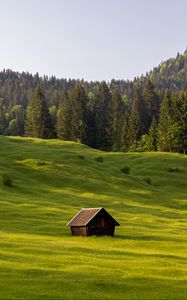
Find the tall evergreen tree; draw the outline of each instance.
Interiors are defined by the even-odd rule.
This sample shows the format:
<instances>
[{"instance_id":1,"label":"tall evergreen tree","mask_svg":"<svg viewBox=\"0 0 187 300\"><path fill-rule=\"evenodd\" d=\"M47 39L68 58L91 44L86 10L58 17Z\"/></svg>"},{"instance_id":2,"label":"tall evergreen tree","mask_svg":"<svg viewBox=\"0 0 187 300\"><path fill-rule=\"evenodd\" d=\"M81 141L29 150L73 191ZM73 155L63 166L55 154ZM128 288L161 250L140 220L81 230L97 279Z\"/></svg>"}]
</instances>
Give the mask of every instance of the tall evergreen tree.
<instances>
[{"instance_id":1,"label":"tall evergreen tree","mask_svg":"<svg viewBox=\"0 0 187 300\"><path fill-rule=\"evenodd\" d=\"M87 129L87 110L88 98L83 87L79 84L76 84L75 88L68 93L66 91L63 95L60 105L58 113L57 124L57 133L59 138L66 140L79 141L83 143L87 143L87 135L86 137Z\"/></svg>"},{"instance_id":2,"label":"tall evergreen tree","mask_svg":"<svg viewBox=\"0 0 187 300\"><path fill-rule=\"evenodd\" d=\"M112 98L110 90L108 86L105 81L104 81L99 84L99 87L96 93L95 100L94 112L95 118L95 126L96 130L95 134L96 138L96 143L95 147L104 150L111 150L113 142L113 131L111 119L111 110Z\"/></svg>"},{"instance_id":3,"label":"tall evergreen tree","mask_svg":"<svg viewBox=\"0 0 187 300\"><path fill-rule=\"evenodd\" d=\"M91 147L96 147L96 131L95 114L95 97L94 93L89 93L88 96L87 116L87 128L86 132L87 140L87 144Z\"/></svg>"},{"instance_id":4,"label":"tall evergreen tree","mask_svg":"<svg viewBox=\"0 0 187 300\"><path fill-rule=\"evenodd\" d=\"M129 114L127 114L124 119L124 121L122 127L121 139L120 144L120 150L124 152L126 152L130 149L129 148L130 143L128 133L129 135Z\"/></svg>"},{"instance_id":5,"label":"tall evergreen tree","mask_svg":"<svg viewBox=\"0 0 187 300\"><path fill-rule=\"evenodd\" d=\"M2 98L0 98L0 134L5 134L7 124L6 115L6 104L4 99Z\"/></svg>"},{"instance_id":6,"label":"tall evergreen tree","mask_svg":"<svg viewBox=\"0 0 187 300\"><path fill-rule=\"evenodd\" d=\"M25 136L28 136L32 137L33 133L33 122L32 107L31 105L28 105L26 109L25 118L24 128Z\"/></svg>"},{"instance_id":7,"label":"tall evergreen tree","mask_svg":"<svg viewBox=\"0 0 187 300\"><path fill-rule=\"evenodd\" d=\"M53 137L56 138L57 136L57 131L56 133L57 127L56 129L57 125L57 106L53 105L54 106L49 107L49 111L52 127L53 133Z\"/></svg>"},{"instance_id":8,"label":"tall evergreen tree","mask_svg":"<svg viewBox=\"0 0 187 300\"><path fill-rule=\"evenodd\" d=\"M87 112L88 98L82 85L78 83L77 82L74 89L70 92L70 96L72 107L72 129L73 139L79 141L83 143L87 143L86 130L87 132Z\"/></svg>"},{"instance_id":9,"label":"tall evergreen tree","mask_svg":"<svg viewBox=\"0 0 187 300\"><path fill-rule=\"evenodd\" d=\"M172 146L174 129L173 116L173 104L171 94L167 91L165 91L163 101L161 107L159 122L158 127L158 149L161 151L168 151L168 152L172 151Z\"/></svg>"},{"instance_id":10,"label":"tall evergreen tree","mask_svg":"<svg viewBox=\"0 0 187 300\"><path fill-rule=\"evenodd\" d=\"M173 102L174 110L173 117L174 121L173 122L175 125L175 133L176 131L175 138L175 142L174 149L172 150L176 151L181 152L185 154L187 153L187 92L182 92L175 94L173 97Z\"/></svg>"},{"instance_id":11,"label":"tall evergreen tree","mask_svg":"<svg viewBox=\"0 0 187 300\"><path fill-rule=\"evenodd\" d=\"M112 140L113 147L112 145L113 150L118 150L119 152L121 145L122 131L124 123L125 117L125 106L121 95L118 91L114 91L112 94L112 98L110 114L111 118L111 124L113 135L113 142Z\"/></svg>"},{"instance_id":12,"label":"tall evergreen tree","mask_svg":"<svg viewBox=\"0 0 187 300\"><path fill-rule=\"evenodd\" d=\"M126 144L128 145L127 148L133 150L137 149L136 148L136 145L141 136L144 132L143 120L144 106L144 105L140 88L139 89L139 85L136 89L134 96L132 100L129 118L127 122L128 125L126 139L127 139Z\"/></svg>"},{"instance_id":13,"label":"tall evergreen tree","mask_svg":"<svg viewBox=\"0 0 187 300\"><path fill-rule=\"evenodd\" d=\"M72 104L71 102L68 94L66 90L65 92L63 92L60 102L59 109L57 115L57 137L63 140L73 140L72 127Z\"/></svg>"},{"instance_id":14,"label":"tall evergreen tree","mask_svg":"<svg viewBox=\"0 0 187 300\"><path fill-rule=\"evenodd\" d=\"M149 151L156 151L157 149L157 142L158 138L157 133L157 126L158 126L157 122L155 118L154 117L151 125L152 126L150 126L147 138L146 146L146 150Z\"/></svg>"},{"instance_id":15,"label":"tall evergreen tree","mask_svg":"<svg viewBox=\"0 0 187 300\"><path fill-rule=\"evenodd\" d=\"M155 93L155 88L150 80L149 79L143 91L144 110L144 115L143 122L145 130L145 133L149 133L148 132L153 120L153 118L157 121L159 117L160 107L160 101L158 96L156 92Z\"/></svg>"},{"instance_id":16,"label":"tall evergreen tree","mask_svg":"<svg viewBox=\"0 0 187 300\"><path fill-rule=\"evenodd\" d=\"M26 120L26 135L29 135L33 137L44 138L51 138L53 137L54 129L52 128L52 124L49 112L43 92L40 86L38 86L35 91L30 103L29 114L27 111Z\"/></svg>"}]
</instances>

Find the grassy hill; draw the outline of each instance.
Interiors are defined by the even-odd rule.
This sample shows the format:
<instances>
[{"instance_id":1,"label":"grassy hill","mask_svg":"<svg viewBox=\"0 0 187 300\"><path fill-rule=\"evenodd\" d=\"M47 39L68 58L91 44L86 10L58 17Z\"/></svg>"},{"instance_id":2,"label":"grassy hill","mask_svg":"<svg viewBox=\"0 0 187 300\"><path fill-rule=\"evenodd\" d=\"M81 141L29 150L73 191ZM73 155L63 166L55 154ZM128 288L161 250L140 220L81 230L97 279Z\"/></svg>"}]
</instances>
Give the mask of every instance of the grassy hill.
<instances>
[{"instance_id":1,"label":"grassy hill","mask_svg":"<svg viewBox=\"0 0 187 300\"><path fill-rule=\"evenodd\" d=\"M187 157L182 155L161 153L108 153L97 151L76 143L33 139L0 137L0 175L7 172L12 178L14 184L11 188L0 183L0 299L178 299L186 299L187 293ZM116 231L115 237L72 237L69 229L65 225L81 207L104 207L118 220L121 225ZM130 167L130 174L123 174L120 169L126 166ZM99 156L103 157L103 163L94 160ZM149 185L146 178L152 179Z\"/></svg>"}]
</instances>

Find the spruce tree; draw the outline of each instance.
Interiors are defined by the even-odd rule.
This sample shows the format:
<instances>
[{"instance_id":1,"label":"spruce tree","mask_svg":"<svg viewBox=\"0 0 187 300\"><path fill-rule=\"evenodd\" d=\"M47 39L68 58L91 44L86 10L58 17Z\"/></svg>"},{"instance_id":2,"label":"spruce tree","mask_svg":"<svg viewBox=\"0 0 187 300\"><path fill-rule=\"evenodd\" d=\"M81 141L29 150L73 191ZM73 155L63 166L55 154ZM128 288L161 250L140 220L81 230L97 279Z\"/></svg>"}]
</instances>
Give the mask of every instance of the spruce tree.
<instances>
[{"instance_id":1,"label":"spruce tree","mask_svg":"<svg viewBox=\"0 0 187 300\"><path fill-rule=\"evenodd\" d=\"M25 135L26 136L32 137L33 135L33 119L32 108L31 104L29 104L26 109L25 119L25 123L24 127Z\"/></svg>"},{"instance_id":2,"label":"spruce tree","mask_svg":"<svg viewBox=\"0 0 187 300\"><path fill-rule=\"evenodd\" d=\"M6 101L2 98L0 98L0 134L5 134L7 124L6 115L6 103L5 103Z\"/></svg>"},{"instance_id":3,"label":"spruce tree","mask_svg":"<svg viewBox=\"0 0 187 300\"><path fill-rule=\"evenodd\" d=\"M95 130L96 144L96 148L98 148L104 150L111 150L113 143L113 131L111 115L112 109L111 110L112 104L112 98L110 90L108 86L105 81L104 81L99 84L99 87L96 93L95 99L94 112L95 120L95 124L96 132Z\"/></svg>"},{"instance_id":4,"label":"spruce tree","mask_svg":"<svg viewBox=\"0 0 187 300\"><path fill-rule=\"evenodd\" d=\"M154 117L156 121L157 121L159 117L160 107L160 101L158 96L156 92L155 93L155 88L150 80L149 79L143 91L144 110L144 116L143 121L145 132L146 133L148 133L150 127Z\"/></svg>"},{"instance_id":5,"label":"spruce tree","mask_svg":"<svg viewBox=\"0 0 187 300\"><path fill-rule=\"evenodd\" d=\"M69 93L72 107L72 131L73 139L79 141L83 143L87 143L87 139L86 135L87 129L87 110L88 98L82 85L78 83L77 82L74 89Z\"/></svg>"},{"instance_id":6,"label":"spruce tree","mask_svg":"<svg viewBox=\"0 0 187 300\"><path fill-rule=\"evenodd\" d=\"M56 129L57 123L57 106L53 105L54 106L49 107L49 112L52 126L53 132L53 134L52 134L55 139L57 136L57 131L56 133L57 127Z\"/></svg>"},{"instance_id":7,"label":"spruce tree","mask_svg":"<svg viewBox=\"0 0 187 300\"><path fill-rule=\"evenodd\" d=\"M79 141L83 143L87 143L87 135L86 137L87 129L87 107L88 99L84 89L80 84L76 84L75 88L68 93L64 91L60 105L58 113L57 122L57 134L60 139L66 140Z\"/></svg>"},{"instance_id":8,"label":"spruce tree","mask_svg":"<svg viewBox=\"0 0 187 300\"><path fill-rule=\"evenodd\" d=\"M152 126L150 126L147 138L146 145L146 150L149 151L156 151L157 149L157 139L158 141L157 132L157 125L158 125L156 120L154 117L151 125Z\"/></svg>"},{"instance_id":9,"label":"spruce tree","mask_svg":"<svg viewBox=\"0 0 187 300\"><path fill-rule=\"evenodd\" d=\"M129 150L129 141L128 137L129 129L129 115L127 114L124 119L124 122L123 122L121 135L120 148L121 151L126 152Z\"/></svg>"},{"instance_id":10,"label":"spruce tree","mask_svg":"<svg viewBox=\"0 0 187 300\"><path fill-rule=\"evenodd\" d=\"M185 92L180 92L176 94L173 97L174 114L173 115L175 127L175 140L174 138L175 144L173 145L174 151L176 151L181 152L185 154L187 153L187 93Z\"/></svg>"},{"instance_id":11,"label":"spruce tree","mask_svg":"<svg viewBox=\"0 0 187 300\"><path fill-rule=\"evenodd\" d=\"M87 115L87 128L86 132L87 140L87 145L94 148L96 147L96 131L95 114L95 110L94 112L95 106L95 98L93 93L89 93L88 98Z\"/></svg>"},{"instance_id":12,"label":"spruce tree","mask_svg":"<svg viewBox=\"0 0 187 300\"><path fill-rule=\"evenodd\" d=\"M132 100L129 118L127 122L128 126L127 133L126 137L127 139L128 150L135 150L136 148L137 143L141 136L144 132L143 118L144 108L144 104L142 98L141 89L140 91L139 85L136 89L134 96Z\"/></svg>"},{"instance_id":13,"label":"spruce tree","mask_svg":"<svg viewBox=\"0 0 187 300\"><path fill-rule=\"evenodd\" d=\"M65 140L69 140L69 141L73 140L72 129L72 107L68 93L67 94L67 91L63 92L60 102L59 109L57 115L57 135L59 139Z\"/></svg>"},{"instance_id":14,"label":"spruce tree","mask_svg":"<svg viewBox=\"0 0 187 300\"><path fill-rule=\"evenodd\" d=\"M115 91L112 94L111 111L110 109L111 121L111 128L113 133L113 137L112 146L113 150L117 151L118 150L119 152L121 145L122 131L124 123L125 115L125 106L122 97L119 92Z\"/></svg>"},{"instance_id":15,"label":"spruce tree","mask_svg":"<svg viewBox=\"0 0 187 300\"><path fill-rule=\"evenodd\" d=\"M168 152L172 151L172 141L173 135L172 133L174 128L173 123L173 105L171 97L171 94L167 91L165 91L164 94L163 101L161 107L159 122L158 127L158 149L161 151L168 151Z\"/></svg>"},{"instance_id":16,"label":"spruce tree","mask_svg":"<svg viewBox=\"0 0 187 300\"><path fill-rule=\"evenodd\" d=\"M29 136L41 138L45 139L46 138L51 138L53 137L54 129L52 128L52 124L49 112L42 88L38 86L35 91L33 95L29 104L29 110L27 110L26 119L26 135Z\"/></svg>"}]
</instances>

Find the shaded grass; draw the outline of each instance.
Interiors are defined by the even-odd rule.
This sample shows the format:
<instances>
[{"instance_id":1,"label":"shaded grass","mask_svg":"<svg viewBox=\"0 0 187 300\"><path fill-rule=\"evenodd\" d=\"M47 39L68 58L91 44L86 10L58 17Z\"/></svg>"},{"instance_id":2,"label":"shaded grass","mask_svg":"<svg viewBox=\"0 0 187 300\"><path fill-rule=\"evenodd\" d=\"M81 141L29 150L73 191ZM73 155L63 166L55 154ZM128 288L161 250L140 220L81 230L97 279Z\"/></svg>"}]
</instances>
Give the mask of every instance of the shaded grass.
<instances>
[{"instance_id":1,"label":"shaded grass","mask_svg":"<svg viewBox=\"0 0 187 300\"><path fill-rule=\"evenodd\" d=\"M13 189L0 184L0 299L7 299L186 299L187 269L187 189L186 183L187 173L187 157L177 154L155 153L107 153L98 151L76 143L55 140L47 141L36 139L14 138L0 137L0 175L7 171L14 180ZM83 207L105 207L122 225L117 229L115 238L105 237L93 237L89 238L71 237L69 229L65 225L76 212ZM123 174L120 170L123 165L128 165L131 171L129 175ZM94 159L99 156L103 156L103 163L99 164ZM181 172L167 172L168 168L179 168ZM151 178L152 184L148 185L144 180L145 176Z\"/></svg>"}]
</instances>

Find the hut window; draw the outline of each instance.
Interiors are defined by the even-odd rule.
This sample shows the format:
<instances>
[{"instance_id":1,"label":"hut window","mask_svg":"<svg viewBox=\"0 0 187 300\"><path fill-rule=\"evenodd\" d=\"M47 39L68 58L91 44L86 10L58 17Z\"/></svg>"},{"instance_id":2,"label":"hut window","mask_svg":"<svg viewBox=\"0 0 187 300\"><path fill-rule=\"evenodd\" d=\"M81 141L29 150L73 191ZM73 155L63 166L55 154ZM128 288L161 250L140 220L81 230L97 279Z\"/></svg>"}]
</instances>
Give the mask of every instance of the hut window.
<instances>
[{"instance_id":1,"label":"hut window","mask_svg":"<svg viewBox=\"0 0 187 300\"><path fill-rule=\"evenodd\" d=\"M97 227L101 228L105 227L105 219L104 218L100 218L99 220L98 218Z\"/></svg>"}]
</instances>

